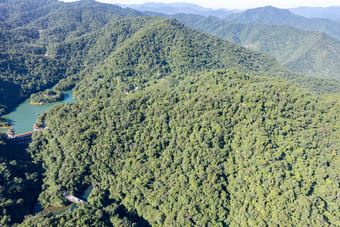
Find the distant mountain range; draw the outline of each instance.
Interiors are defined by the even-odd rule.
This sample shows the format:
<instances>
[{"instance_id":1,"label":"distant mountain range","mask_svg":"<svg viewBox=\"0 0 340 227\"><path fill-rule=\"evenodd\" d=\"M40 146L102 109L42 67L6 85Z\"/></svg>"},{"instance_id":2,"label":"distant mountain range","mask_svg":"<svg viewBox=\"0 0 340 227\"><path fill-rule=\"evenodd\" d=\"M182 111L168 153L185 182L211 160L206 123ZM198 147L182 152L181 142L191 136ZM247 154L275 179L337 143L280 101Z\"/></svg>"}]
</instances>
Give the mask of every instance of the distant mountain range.
<instances>
[{"instance_id":1,"label":"distant mountain range","mask_svg":"<svg viewBox=\"0 0 340 227\"><path fill-rule=\"evenodd\" d=\"M240 12L240 10L217 9L217 10L202 7L198 5L189 3L146 3L142 4L135 4L131 5L121 4L116 4L118 5L125 8L127 7L133 9L140 11L147 12L155 12L164 14L168 15L172 15L180 13L190 14L194 14L204 16L215 16L219 18L224 18L231 14Z\"/></svg>"},{"instance_id":2,"label":"distant mountain range","mask_svg":"<svg viewBox=\"0 0 340 227\"><path fill-rule=\"evenodd\" d=\"M188 26L208 33L217 36L226 40L251 49L269 54L275 57L280 63L294 71L314 76L331 76L340 79L340 41L324 33L312 31L303 31L288 25L269 25L257 23L242 24L231 21L222 20L215 17L206 17L195 15L176 14L172 16Z\"/></svg>"},{"instance_id":3,"label":"distant mountain range","mask_svg":"<svg viewBox=\"0 0 340 227\"><path fill-rule=\"evenodd\" d=\"M334 6L330 7L324 7L326 8L320 7L301 7L289 9L292 13L309 18L327 18L336 21L340 22L340 6Z\"/></svg>"},{"instance_id":4,"label":"distant mountain range","mask_svg":"<svg viewBox=\"0 0 340 227\"><path fill-rule=\"evenodd\" d=\"M232 9L224 9L226 8L216 9L206 8L198 5L190 3L160 3L148 2L150 3L138 4L130 4L132 5L124 4L115 4L125 8L126 7L140 11L147 12L155 12L164 14L168 15L172 15L180 13L201 15L202 16L214 16L222 19L232 14L244 12L246 10ZM300 7L287 9L292 13L296 15L301 16L308 18L318 18L329 19L335 21L340 22L340 6L324 7L307 7L304 6Z\"/></svg>"},{"instance_id":5,"label":"distant mountain range","mask_svg":"<svg viewBox=\"0 0 340 227\"><path fill-rule=\"evenodd\" d=\"M241 13L234 14L227 16L226 20L230 20L239 23L244 23L242 24L251 23L273 24L278 25L291 25L297 28L308 31L319 31L323 32L340 40L340 23L338 22L327 19L310 19L300 16L294 14L288 10L276 8L271 6L263 7L252 9L247 10Z\"/></svg>"}]
</instances>

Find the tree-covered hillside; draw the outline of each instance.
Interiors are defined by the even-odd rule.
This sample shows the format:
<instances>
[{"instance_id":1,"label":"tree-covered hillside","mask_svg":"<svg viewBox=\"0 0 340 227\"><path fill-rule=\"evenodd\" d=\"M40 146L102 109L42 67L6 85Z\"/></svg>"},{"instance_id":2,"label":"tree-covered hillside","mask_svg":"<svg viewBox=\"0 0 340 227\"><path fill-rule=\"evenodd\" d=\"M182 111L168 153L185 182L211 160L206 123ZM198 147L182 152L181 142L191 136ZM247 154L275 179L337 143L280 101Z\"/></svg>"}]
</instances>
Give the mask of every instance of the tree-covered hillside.
<instances>
[{"instance_id":1,"label":"tree-covered hillside","mask_svg":"<svg viewBox=\"0 0 340 227\"><path fill-rule=\"evenodd\" d=\"M182 77L193 72L203 71L208 69L231 68L239 70L248 73L256 74L261 72L269 76L280 76L288 78L299 78L299 75L290 72L283 68L273 59L269 57L246 49L206 34L193 30L174 20L157 18L135 18L133 19L124 19L109 25L103 30L108 31L115 37L116 31L120 32L119 27L123 27L129 36L122 34L123 42L117 44L109 56L92 70L91 75L87 74L86 78L78 84L78 88L81 87L87 91L91 85L95 90L100 90L100 86L114 85L118 83L116 78L121 77L125 84L129 85L128 89L138 86L146 86L148 80L161 78L167 75L172 75ZM63 50L62 53L72 53L72 50ZM87 50L87 46L84 47L83 50ZM111 50L110 45L107 50ZM89 40L98 40L94 38Z\"/></svg>"},{"instance_id":2,"label":"tree-covered hillside","mask_svg":"<svg viewBox=\"0 0 340 227\"><path fill-rule=\"evenodd\" d=\"M339 95L317 98L288 83L279 83L266 77L247 76L241 73L218 71L194 74L174 83L170 78L161 79L153 85L125 95L118 84L114 91L103 88L89 99L75 103L57 107L42 116L49 121L49 128L36 136L29 149L35 159L40 161L46 170L43 191L39 198L43 205L64 203L59 195L63 189L75 194L88 184L96 184L96 192L89 197L90 207L102 212L101 217L109 217L113 204L124 206L128 211L145 220L151 225L179 225L183 226L206 225L301 225L305 224L322 226L339 223L339 199L336 195L339 181L336 170L339 159L338 149L339 145ZM76 213L72 215L59 215L59 220L81 222L81 218L75 218ZM42 217L30 217L28 223L38 223ZM91 89L82 93L92 93Z\"/></svg>"},{"instance_id":3,"label":"tree-covered hillside","mask_svg":"<svg viewBox=\"0 0 340 227\"><path fill-rule=\"evenodd\" d=\"M125 88L128 89L136 87L137 77L139 85L143 86L144 81L150 77L159 78L168 74L176 75L209 69L230 68L247 73L267 75L283 80L288 80L318 94L333 92L339 91L339 82L335 80L324 80L316 78L311 78L293 73L283 68L273 59L265 55L257 53L188 28L174 20L155 18L139 17L116 20L99 30L73 40L59 44L48 51L57 58L66 59L74 65L83 64L87 66L86 70L79 74L86 79L80 83L86 89L95 84L107 86L117 83L116 79L112 79L112 75L123 77L128 77L123 80L128 80L132 78L133 82ZM94 87L95 91L101 87Z\"/></svg>"},{"instance_id":4,"label":"tree-covered hillside","mask_svg":"<svg viewBox=\"0 0 340 227\"><path fill-rule=\"evenodd\" d=\"M216 36L239 45L242 45L246 47L260 52L267 53L274 57L284 66L294 71L312 76L331 77L340 79L340 41L320 32L308 31L302 31L290 26L274 25L268 25L256 23L242 24L223 20L213 17L204 17L193 15L178 14L172 16L188 26Z\"/></svg>"},{"instance_id":5,"label":"tree-covered hillside","mask_svg":"<svg viewBox=\"0 0 340 227\"><path fill-rule=\"evenodd\" d=\"M281 9L270 6L266 6L247 10L241 13L229 15L225 20L231 20L238 23L261 23L266 24L287 25L291 25L297 28L308 31L320 31L340 40L340 23L338 22L327 19L311 18L311 19L296 15L285 9Z\"/></svg>"},{"instance_id":6,"label":"tree-covered hillside","mask_svg":"<svg viewBox=\"0 0 340 227\"><path fill-rule=\"evenodd\" d=\"M58 45L64 41L72 39L100 29L112 20L115 19L128 16L137 16L142 15L140 12L128 9L123 9L117 6L99 3L89 0L68 4L55 0L46 0L28 1L14 0L12 1L5 1L0 3L0 12L3 12L0 24L0 53L1 57L0 64L0 94L2 98L0 100L0 115L34 93L52 87L62 79L71 78L70 82L64 83L67 88L74 85L74 79L77 73L85 67L83 60L75 64L69 64L65 61L71 57L61 59L60 56L57 60L54 55L50 53Z\"/></svg>"},{"instance_id":7,"label":"tree-covered hillside","mask_svg":"<svg viewBox=\"0 0 340 227\"><path fill-rule=\"evenodd\" d=\"M0 103L0 115L10 107L13 107L19 103L23 98L27 97L32 93L49 88L58 82L67 75L72 74L72 66L68 65L65 61L61 61L35 55L0 53L0 92L1 96Z\"/></svg>"},{"instance_id":8,"label":"tree-covered hillside","mask_svg":"<svg viewBox=\"0 0 340 227\"><path fill-rule=\"evenodd\" d=\"M30 214L36 201L36 198L40 192L41 188L41 174L37 165L32 163L32 160L25 151L26 146L15 145L0 135L0 226L10 226L10 224L21 222L23 220L24 216Z\"/></svg>"},{"instance_id":9,"label":"tree-covered hillside","mask_svg":"<svg viewBox=\"0 0 340 227\"><path fill-rule=\"evenodd\" d=\"M14 61L20 62L20 69L15 68L8 57L1 58L2 64L6 66L1 69L1 78L5 78L0 92L6 99L0 100L2 112L15 105L34 92L38 92L45 89L50 88L63 78L58 89L69 88L75 85L75 81L89 72L94 65L102 64L104 59L116 50L117 45L123 44L125 40L135 32L120 25L122 17L138 17L143 13L129 9L123 9L117 6L87 0L71 3L65 3L54 0L33 2L15 0L0 3L0 10L5 12L0 25L0 38L2 42L0 49L5 56L9 55L19 59ZM337 91L338 82L298 77L298 81L288 72L284 72L280 77L291 80L310 90L320 93ZM218 61L225 61L223 54L226 50L222 48L205 56L199 56L202 60L200 68L209 68L213 65L217 68L227 66L228 62L223 63ZM239 63L247 62L250 56L258 56L257 53L240 51L248 55L247 59L238 59ZM301 60L290 64L299 65L295 68L299 69ZM332 61L327 65L336 66L338 61ZM43 65L47 63L56 67L50 68ZM177 66L182 67L183 63L176 62ZM14 81L9 78L14 76L18 78ZM271 64L275 64L275 71L278 65L270 60ZM55 75L46 79L45 75ZM11 93L7 89L11 89L16 91ZM165 66L159 61L157 65ZM257 67L264 69L260 63ZM232 60L229 55L227 61ZM189 67L197 69L195 65ZM205 46L201 46L204 52ZM263 56L259 58L269 59ZM335 55L330 59L335 59Z\"/></svg>"},{"instance_id":10,"label":"tree-covered hillside","mask_svg":"<svg viewBox=\"0 0 340 227\"><path fill-rule=\"evenodd\" d=\"M101 20L106 20L108 15L112 16L129 17L140 15L143 13L130 9L123 9L120 7L110 4L105 4L97 2L93 0L83 0L70 3L66 3L56 0L36 0L32 1L28 0L12 0L0 2L0 10L2 13L0 20L8 24L16 27L44 25L44 28L50 28L54 25L63 26L67 27L73 24L77 21L79 22L79 18L84 19L84 23L77 24L84 27L91 23L87 20L89 16L96 24L99 18ZM65 24L60 24L61 20L65 22ZM96 14L98 15L91 15L91 11ZM59 17L55 16L59 14L61 15ZM78 14L74 13L78 11ZM71 21L67 21L68 18Z\"/></svg>"},{"instance_id":11,"label":"tree-covered hillside","mask_svg":"<svg viewBox=\"0 0 340 227\"><path fill-rule=\"evenodd\" d=\"M237 226L309 225L314 226L339 226L338 168L339 164L339 102L340 82L335 79L323 79L301 75L282 67L274 58L193 29L174 19L141 16L141 12L88 0L66 4L55 0L38 0L31 4L29 0L0 1L0 40L0 108L2 112L35 92L40 96L60 93L64 89L73 87L77 102L59 105L40 115L38 126L47 122L47 128L34 134L26 155L22 146L0 139L0 225L9 226L17 223L22 226ZM68 205L63 192L79 196L90 184L95 186L87 200L89 205L80 205L72 212L55 215L51 213L25 216L30 213L36 195L40 190L39 201L42 207ZM223 22L217 21L216 28Z\"/></svg>"}]
</instances>

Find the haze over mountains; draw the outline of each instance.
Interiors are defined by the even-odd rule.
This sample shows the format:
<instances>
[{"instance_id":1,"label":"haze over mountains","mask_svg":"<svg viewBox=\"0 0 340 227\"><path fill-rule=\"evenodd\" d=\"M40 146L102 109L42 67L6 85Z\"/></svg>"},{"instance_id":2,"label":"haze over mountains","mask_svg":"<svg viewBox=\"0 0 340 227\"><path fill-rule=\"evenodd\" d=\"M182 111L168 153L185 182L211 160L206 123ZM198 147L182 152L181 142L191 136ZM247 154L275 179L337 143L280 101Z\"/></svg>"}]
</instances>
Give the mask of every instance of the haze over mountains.
<instances>
[{"instance_id":1,"label":"haze over mountains","mask_svg":"<svg viewBox=\"0 0 340 227\"><path fill-rule=\"evenodd\" d=\"M78 101L54 107L39 116L37 125L48 123L48 129L34 133L30 145L19 145L0 133L0 225L8 227L16 223L20 226L266 226L336 226L339 222L338 169L340 140L340 83L337 74L339 41L322 32L303 31L288 25L272 25L256 23L242 24L216 17L184 14L168 15L153 12L147 13L90 0L68 3L51 0L24 1L20 0L1 0L0 5L0 56L0 116L34 93L48 89L59 91L73 88L73 94ZM58 214L44 213L30 215L37 199L42 207L69 205L62 192L79 195L90 185L95 186L87 200L90 205L81 204L70 212ZM289 67L306 74L297 73L281 65L275 58Z\"/></svg>"},{"instance_id":2,"label":"haze over mountains","mask_svg":"<svg viewBox=\"0 0 340 227\"><path fill-rule=\"evenodd\" d=\"M327 18L336 21L340 22L340 6L334 6L330 7L303 7L293 8L289 9L292 13L309 18Z\"/></svg>"},{"instance_id":3,"label":"haze over mountains","mask_svg":"<svg viewBox=\"0 0 340 227\"><path fill-rule=\"evenodd\" d=\"M314 18L310 19L295 15L288 10L280 9L271 6L263 7L252 9L247 10L241 13L231 15L226 18L227 20L231 20L235 22L242 23L254 23L254 22L266 24L287 25L291 25L300 29L310 31L320 31L328 34L340 40L340 23L326 19L320 19Z\"/></svg>"},{"instance_id":4,"label":"haze over mountains","mask_svg":"<svg viewBox=\"0 0 340 227\"><path fill-rule=\"evenodd\" d=\"M122 6L145 12L155 12L170 15L182 13L187 14L192 14L204 16L214 16L223 19L232 20L239 23L257 23L283 25L291 25L300 29L310 31L319 31L324 32L336 38L340 39L340 22L338 21L340 16L340 7L328 7L324 8L310 7L303 7L288 9L281 9L270 6L256 8L243 11L241 10L217 9L217 10L205 8L191 3L146 3L142 4L127 5L123 4L116 4Z\"/></svg>"},{"instance_id":5,"label":"haze over mountains","mask_svg":"<svg viewBox=\"0 0 340 227\"><path fill-rule=\"evenodd\" d=\"M126 7L145 12L155 12L170 15L181 13L190 14L194 14L204 16L213 16L218 17L223 19L229 15L234 13L234 11L226 9L220 9L216 10L202 7L198 5L189 3L146 3L142 4L132 4L134 5L116 4L123 7Z\"/></svg>"},{"instance_id":6,"label":"haze over mountains","mask_svg":"<svg viewBox=\"0 0 340 227\"><path fill-rule=\"evenodd\" d=\"M213 16L218 17L222 19L231 14L244 12L246 10L232 9L226 9L222 8L218 9L211 9L200 6L195 4L189 3L162 3L148 2L150 3L136 4L129 4L131 5L123 4L115 4L125 8L128 7L136 10L143 11L148 11L162 13L167 15L171 15L179 13L192 14L204 16ZM302 6L295 8L289 8L288 10L294 14L308 18L323 18L332 20L340 22L340 6L322 7L308 7Z\"/></svg>"}]
</instances>

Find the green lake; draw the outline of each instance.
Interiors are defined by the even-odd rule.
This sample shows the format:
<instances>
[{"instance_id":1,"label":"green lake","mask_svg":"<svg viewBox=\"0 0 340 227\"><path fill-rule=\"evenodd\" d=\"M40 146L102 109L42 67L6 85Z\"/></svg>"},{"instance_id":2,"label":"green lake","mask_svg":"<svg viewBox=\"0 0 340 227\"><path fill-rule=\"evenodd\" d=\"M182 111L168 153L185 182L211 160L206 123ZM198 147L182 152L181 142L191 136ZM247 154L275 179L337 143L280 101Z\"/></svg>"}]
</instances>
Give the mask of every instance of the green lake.
<instances>
[{"instance_id":1,"label":"green lake","mask_svg":"<svg viewBox=\"0 0 340 227\"><path fill-rule=\"evenodd\" d=\"M60 103L67 103L75 101L73 98L72 94L72 90L68 90L63 93L64 95L64 100L62 101L55 102L51 103L47 103L43 105L30 105L30 98L29 98L22 103L7 115L3 115L2 118L3 118L11 124L14 128L15 134L25 133L26 132L33 131L33 126L36 122L38 118L38 115L46 111L52 107L53 106ZM1 132L7 132L7 129L1 129L0 133Z\"/></svg>"},{"instance_id":2,"label":"green lake","mask_svg":"<svg viewBox=\"0 0 340 227\"><path fill-rule=\"evenodd\" d=\"M30 105L30 98L27 99L8 114L1 117L11 124L10 125L14 127L15 134L19 134L31 131L33 131L33 126L36 122L40 114L46 111L56 104L60 104L72 102L76 101L76 99L73 99L73 93L72 90L70 90L63 92L64 96L64 100L56 102L43 104L44 105ZM42 211L40 206L37 202L34 208L33 214L40 212L44 213L51 212L55 215L60 214L66 212L70 212L78 207L76 204L72 203L66 206L60 207L55 206L51 206L47 208ZM93 188L93 186L89 186L83 193L81 198L86 201ZM0 132L6 133L8 129L0 129Z\"/></svg>"},{"instance_id":3,"label":"green lake","mask_svg":"<svg viewBox=\"0 0 340 227\"><path fill-rule=\"evenodd\" d=\"M67 212L71 212L78 208L77 204L73 203L69 204L70 205L60 207L56 206L52 206L48 207L41 211L41 208L39 204L37 203L34 209L33 213L34 215L40 212L44 213L51 212L54 214L52 215L58 215ZM80 198L86 201L94 188L92 185L87 187L83 194Z\"/></svg>"}]
</instances>

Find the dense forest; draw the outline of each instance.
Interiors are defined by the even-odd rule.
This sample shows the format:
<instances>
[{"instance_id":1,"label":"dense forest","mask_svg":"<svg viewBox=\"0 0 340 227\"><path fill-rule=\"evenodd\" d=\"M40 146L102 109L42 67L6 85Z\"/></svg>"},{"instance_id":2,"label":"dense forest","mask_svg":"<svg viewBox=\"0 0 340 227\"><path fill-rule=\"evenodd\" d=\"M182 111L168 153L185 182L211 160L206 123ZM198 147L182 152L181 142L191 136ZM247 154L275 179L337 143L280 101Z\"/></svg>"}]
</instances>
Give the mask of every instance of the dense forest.
<instances>
[{"instance_id":1,"label":"dense forest","mask_svg":"<svg viewBox=\"0 0 340 227\"><path fill-rule=\"evenodd\" d=\"M209 224L269 225L290 223L294 225L308 224L321 226L338 223L338 177L336 171L339 141L339 120L339 95L333 95L318 99L294 86L261 77L252 77L231 71L218 71L206 73L198 73L179 81L169 78L161 79L153 85L125 95L118 86L114 92L103 88L91 99L55 108L41 117L49 120L49 129L34 137L29 149L35 160L40 160L46 170L42 194L39 198L43 206L66 203L59 195L62 189L77 194L85 185L96 184L99 195L94 195L91 205L101 209L106 215L112 200L141 216L151 225L205 225Z\"/></svg>"},{"instance_id":2,"label":"dense forest","mask_svg":"<svg viewBox=\"0 0 340 227\"><path fill-rule=\"evenodd\" d=\"M12 108L32 94L50 88L62 80L67 79L68 80L58 87L64 90L74 86L78 72L84 69L86 65L81 62L74 64L70 64L64 59L54 56L51 52L61 43L97 30L103 27L111 20L129 16L138 16L142 15L140 12L127 9L123 9L117 6L102 4L91 0L72 3L68 4L54 0L37 0L33 1L11 0L11 1L0 1L0 12L2 12L0 19L0 95L5 98L0 99L0 115Z\"/></svg>"},{"instance_id":3,"label":"dense forest","mask_svg":"<svg viewBox=\"0 0 340 227\"><path fill-rule=\"evenodd\" d=\"M58 82L68 74L70 70L67 66L67 63L63 61L59 61L39 56L4 53L0 53L0 92L2 97L0 104L0 115L9 107L13 107L24 98L30 95L31 93L46 89L51 87Z\"/></svg>"},{"instance_id":4,"label":"dense forest","mask_svg":"<svg viewBox=\"0 0 340 227\"><path fill-rule=\"evenodd\" d=\"M35 104L40 104L54 102L59 101L64 99L64 95L63 95L62 91L58 90L55 91L53 90L48 89L44 91L37 93L31 95L30 99L30 103Z\"/></svg>"},{"instance_id":5,"label":"dense forest","mask_svg":"<svg viewBox=\"0 0 340 227\"><path fill-rule=\"evenodd\" d=\"M16 145L7 140L1 134L0 143L0 226L7 226L13 223L21 222L24 216L31 212L41 189L41 167L33 163L31 158L25 151L27 145Z\"/></svg>"},{"instance_id":6,"label":"dense forest","mask_svg":"<svg viewBox=\"0 0 340 227\"><path fill-rule=\"evenodd\" d=\"M16 145L2 135L0 142L0 225L39 226L255 226L289 225L339 226L339 150L340 80L306 76L286 69L270 56L231 43L222 39L190 28L175 19L149 17L140 12L89 0L72 3L63 3L56 0L12 1L0 1L0 31L1 47L0 95L1 114L29 96L35 101L50 101L64 90L73 88L77 102L57 105L39 116L38 125L47 124L48 128L33 134L30 145ZM71 212L54 215L50 213L31 214L37 198L42 207L68 205L63 192L79 195L90 185L95 186L87 200L88 205L81 204Z\"/></svg>"},{"instance_id":7,"label":"dense forest","mask_svg":"<svg viewBox=\"0 0 340 227\"><path fill-rule=\"evenodd\" d=\"M282 67L272 58L266 55L258 53L186 27L178 21L167 19L139 17L122 19L109 24L100 30L66 43L60 44L54 51L62 58L66 58L70 61L80 62L85 60L86 64L95 66L87 69L80 74L87 75L79 85L85 84L83 88L88 89L88 84L98 83L98 86L116 84L117 80L112 78L124 76L125 83L129 83L127 89L137 86L136 82L143 86L144 81L150 77L155 78L170 74L178 76L182 74L211 69L228 68L247 73L266 75L281 80L288 80L317 94L331 93L339 91L339 81L323 79L305 76L294 73ZM100 90L99 86L94 89ZM102 59L99 64L98 59Z\"/></svg>"},{"instance_id":8,"label":"dense forest","mask_svg":"<svg viewBox=\"0 0 340 227\"><path fill-rule=\"evenodd\" d=\"M99 3L91 0L87 0L71 3L65 3L54 0L37 0L33 2L17 0L0 2L0 11L4 13L0 19L0 37L1 41L0 48L1 59L0 76L0 94L5 98L0 100L0 114L9 110L33 93L42 91L55 85L59 82L58 89L65 90L73 87L77 81L95 65L99 64L121 44L135 32L129 28L120 25L122 18L143 16L143 13L128 8L124 9L117 6ZM337 81L313 79L292 76L288 76L288 72L282 77L288 78L303 87L318 93L335 92L334 86L339 86ZM325 65L336 69L337 61ZM303 68L311 69L310 64L303 64ZM334 69L328 73L331 77L334 73ZM300 61L296 61L295 65L301 65ZM325 86L312 86L315 84L322 84ZM222 55L216 51L212 54ZM318 89L325 87L324 92ZM256 52L247 52L248 55ZM335 55L330 59L336 59ZM113 31L114 27L118 31ZM280 66L276 65L273 69ZM222 49L218 51L226 51Z\"/></svg>"}]
</instances>

